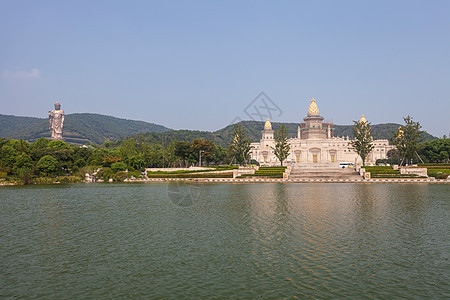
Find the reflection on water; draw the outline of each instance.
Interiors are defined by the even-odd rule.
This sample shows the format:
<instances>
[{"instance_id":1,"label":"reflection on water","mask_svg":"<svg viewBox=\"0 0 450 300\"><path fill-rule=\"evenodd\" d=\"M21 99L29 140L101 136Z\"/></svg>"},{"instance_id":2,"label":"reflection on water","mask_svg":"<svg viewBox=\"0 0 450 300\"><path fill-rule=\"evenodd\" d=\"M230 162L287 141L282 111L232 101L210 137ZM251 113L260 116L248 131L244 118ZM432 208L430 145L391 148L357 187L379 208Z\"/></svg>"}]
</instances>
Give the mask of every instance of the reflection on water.
<instances>
[{"instance_id":1,"label":"reflection on water","mask_svg":"<svg viewBox=\"0 0 450 300\"><path fill-rule=\"evenodd\" d=\"M0 297L55 298L214 298L286 298L291 296L314 298L368 297L383 298L447 298L449 287L448 185L409 184L181 184L171 188L166 183L150 184L86 184L53 186L7 187L0 189L0 258L2 269L0 276ZM184 192L195 189L195 197L184 197Z\"/></svg>"}]
</instances>

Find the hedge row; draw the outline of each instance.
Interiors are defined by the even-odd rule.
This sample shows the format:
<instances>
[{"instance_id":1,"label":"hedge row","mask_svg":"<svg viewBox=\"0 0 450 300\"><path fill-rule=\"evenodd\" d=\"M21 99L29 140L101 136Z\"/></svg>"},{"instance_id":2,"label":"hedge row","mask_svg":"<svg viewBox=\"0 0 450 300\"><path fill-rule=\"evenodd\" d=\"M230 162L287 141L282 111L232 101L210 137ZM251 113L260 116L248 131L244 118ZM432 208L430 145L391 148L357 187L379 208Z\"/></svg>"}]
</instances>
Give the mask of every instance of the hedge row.
<instances>
[{"instance_id":1,"label":"hedge row","mask_svg":"<svg viewBox=\"0 0 450 300\"><path fill-rule=\"evenodd\" d=\"M259 170L280 170L284 171L287 167L260 167Z\"/></svg>"},{"instance_id":2,"label":"hedge row","mask_svg":"<svg viewBox=\"0 0 450 300\"><path fill-rule=\"evenodd\" d=\"M248 177L259 177L276 178L283 178L283 173L262 173L256 174L256 173L254 174L244 174L240 176L241 178Z\"/></svg>"},{"instance_id":3,"label":"hedge row","mask_svg":"<svg viewBox=\"0 0 450 300\"><path fill-rule=\"evenodd\" d=\"M400 174L400 172L399 170L395 170L388 166L374 166L372 167L364 167L366 172L370 172L372 175L375 174Z\"/></svg>"},{"instance_id":4,"label":"hedge row","mask_svg":"<svg viewBox=\"0 0 450 300\"><path fill-rule=\"evenodd\" d=\"M209 173L203 174L194 174L190 173L192 174L148 174L148 178L233 178L233 173L213 173L207 174Z\"/></svg>"},{"instance_id":5,"label":"hedge row","mask_svg":"<svg viewBox=\"0 0 450 300\"><path fill-rule=\"evenodd\" d=\"M257 170L256 169L255 174L262 173L278 174L279 173L281 174L285 172L286 171L281 170L281 171L263 170Z\"/></svg>"},{"instance_id":6,"label":"hedge row","mask_svg":"<svg viewBox=\"0 0 450 300\"><path fill-rule=\"evenodd\" d=\"M148 172L148 174L183 174L198 173L203 172L220 171L231 170L240 168L237 166L211 166L206 168L210 168L210 170L187 170L167 171L160 171Z\"/></svg>"},{"instance_id":7,"label":"hedge row","mask_svg":"<svg viewBox=\"0 0 450 300\"><path fill-rule=\"evenodd\" d=\"M450 167L450 163L425 163L423 164L418 164L418 166L433 166L446 167Z\"/></svg>"},{"instance_id":8,"label":"hedge row","mask_svg":"<svg viewBox=\"0 0 450 300\"><path fill-rule=\"evenodd\" d=\"M214 168L218 171L230 170L237 169L240 167L238 166L212 166L212 168Z\"/></svg>"},{"instance_id":9,"label":"hedge row","mask_svg":"<svg viewBox=\"0 0 450 300\"><path fill-rule=\"evenodd\" d=\"M440 169L444 169L448 171L449 169L450 171L450 166L422 166L425 167L428 169L433 169L431 170ZM421 165L420 167L422 167Z\"/></svg>"},{"instance_id":10,"label":"hedge row","mask_svg":"<svg viewBox=\"0 0 450 300\"><path fill-rule=\"evenodd\" d=\"M376 174L370 177L374 178L418 178L420 177L416 174Z\"/></svg>"}]
</instances>

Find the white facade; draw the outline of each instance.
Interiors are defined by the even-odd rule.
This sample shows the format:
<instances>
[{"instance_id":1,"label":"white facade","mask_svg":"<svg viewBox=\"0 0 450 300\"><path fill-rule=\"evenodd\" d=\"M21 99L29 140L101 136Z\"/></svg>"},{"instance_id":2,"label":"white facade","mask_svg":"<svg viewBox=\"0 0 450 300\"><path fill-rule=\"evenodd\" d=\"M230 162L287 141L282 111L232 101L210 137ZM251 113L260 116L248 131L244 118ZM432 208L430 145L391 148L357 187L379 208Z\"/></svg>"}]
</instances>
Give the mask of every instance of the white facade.
<instances>
[{"instance_id":1,"label":"white facade","mask_svg":"<svg viewBox=\"0 0 450 300\"><path fill-rule=\"evenodd\" d=\"M350 140L348 137L333 137L333 125L328 123L324 123L314 99L312 99L307 115L304 119L305 122L300 124L297 137L289 139L290 153L285 163L299 163L324 164L344 162L357 163L362 163L361 158L351 149L349 144ZM280 161L275 157L273 148L275 145L274 132L268 119L262 131L262 137L260 141L256 143L252 143L251 157L263 165L279 165ZM374 148L365 161L369 163L374 163L378 159L385 159L388 151L394 147L390 145L388 140L384 139L380 140L373 140ZM363 116L360 121L366 121Z\"/></svg>"}]
</instances>

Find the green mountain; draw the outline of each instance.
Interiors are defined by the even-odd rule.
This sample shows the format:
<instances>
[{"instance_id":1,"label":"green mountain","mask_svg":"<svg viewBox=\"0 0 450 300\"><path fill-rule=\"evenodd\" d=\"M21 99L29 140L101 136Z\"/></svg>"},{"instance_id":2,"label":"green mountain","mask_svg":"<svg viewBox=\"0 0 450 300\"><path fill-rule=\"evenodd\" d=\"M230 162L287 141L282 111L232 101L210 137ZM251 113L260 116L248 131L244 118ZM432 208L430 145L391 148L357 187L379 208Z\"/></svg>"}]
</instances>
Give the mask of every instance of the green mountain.
<instances>
[{"instance_id":1,"label":"green mountain","mask_svg":"<svg viewBox=\"0 0 450 300\"><path fill-rule=\"evenodd\" d=\"M231 141L233 134L233 125L229 125L223 128L213 132L188 130L172 130L163 126L147 122L122 119L98 114L80 113L66 115L64 125L64 140L70 143L82 144L89 143L102 144L106 141L112 141L131 136L137 138L141 138L153 142L169 141L174 139L179 140L190 141L196 138L201 138L214 141L218 145L225 146ZM50 137L50 133L47 119L27 117L19 117L0 114L0 137L19 139L23 139L29 141L33 141L41 137ZM376 139L391 139L393 131L396 131L400 125L392 123L372 125L374 135ZM260 140L264 122L254 121L242 121L241 123L246 130L250 139L255 142ZM334 136L346 136L353 137L352 132L352 125L334 125ZM288 133L290 137L297 137L297 131L298 123L279 123L273 122L272 125L275 130L283 124L288 128ZM425 140L431 140L436 138L426 132L423 136Z\"/></svg>"},{"instance_id":2,"label":"green mountain","mask_svg":"<svg viewBox=\"0 0 450 300\"><path fill-rule=\"evenodd\" d=\"M102 144L106 140L115 140L141 132L164 132L172 129L156 124L139 121L128 120L114 117L97 114L82 113L66 114L64 124L64 138L66 142L79 144L90 143ZM0 114L0 137L19 139L23 139L29 141L33 141L41 137L50 137L49 124L47 119L24 117L9 116Z\"/></svg>"},{"instance_id":3,"label":"green mountain","mask_svg":"<svg viewBox=\"0 0 450 300\"><path fill-rule=\"evenodd\" d=\"M30 128L36 126L40 123L42 123L43 119L31 117L21 117L9 115L4 115L0 114L0 138L3 137L14 138L18 135L16 134L26 128Z\"/></svg>"}]
</instances>

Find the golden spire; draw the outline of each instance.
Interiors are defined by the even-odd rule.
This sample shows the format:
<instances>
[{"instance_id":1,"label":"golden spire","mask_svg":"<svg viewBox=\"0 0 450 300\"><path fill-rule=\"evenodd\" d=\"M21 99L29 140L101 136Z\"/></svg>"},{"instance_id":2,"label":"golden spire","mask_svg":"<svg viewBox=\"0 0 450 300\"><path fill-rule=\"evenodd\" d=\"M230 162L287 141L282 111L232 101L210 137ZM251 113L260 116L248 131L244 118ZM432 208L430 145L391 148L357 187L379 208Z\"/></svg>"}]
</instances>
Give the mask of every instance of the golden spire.
<instances>
[{"instance_id":1,"label":"golden spire","mask_svg":"<svg viewBox=\"0 0 450 300\"><path fill-rule=\"evenodd\" d=\"M318 116L319 114L319 110L317 104L316 105L314 97L311 101L308 111L308 116Z\"/></svg>"},{"instance_id":2,"label":"golden spire","mask_svg":"<svg viewBox=\"0 0 450 300\"><path fill-rule=\"evenodd\" d=\"M398 128L398 133L397 137L402 138L404 136L404 132L401 126Z\"/></svg>"},{"instance_id":3,"label":"golden spire","mask_svg":"<svg viewBox=\"0 0 450 300\"><path fill-rule=\"evenodd\" d=\"M264 130L272 130L272 126L269 120L270 119L267 119L264 126Z\"/></svg>"},{"instance_id":4,"label":"golden spire","mask_svg":"<svg viewBox=\"0 0 450 300\"><path fill-rule=\"evenodd\" d=\"M364 115L362 115L360 121L358 122L363 123L367 123L367 120L366 120Z\"/></svg>"}]
</instances>

